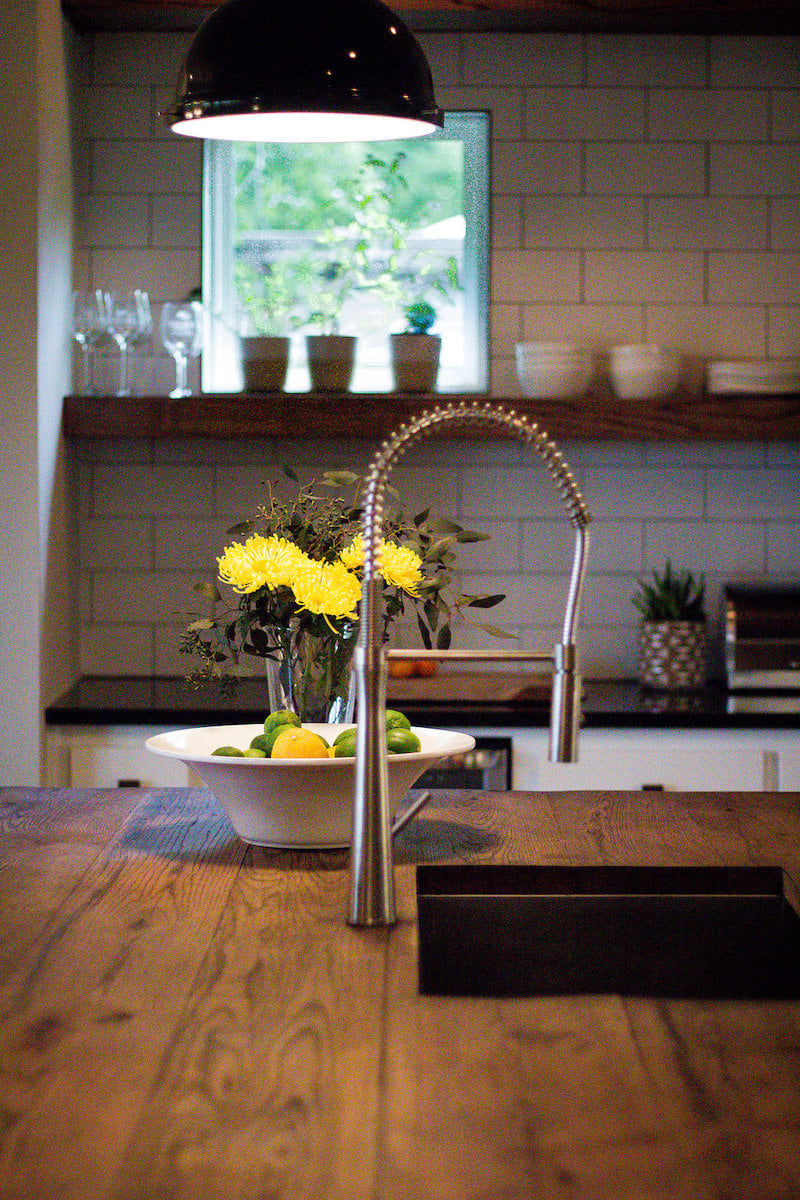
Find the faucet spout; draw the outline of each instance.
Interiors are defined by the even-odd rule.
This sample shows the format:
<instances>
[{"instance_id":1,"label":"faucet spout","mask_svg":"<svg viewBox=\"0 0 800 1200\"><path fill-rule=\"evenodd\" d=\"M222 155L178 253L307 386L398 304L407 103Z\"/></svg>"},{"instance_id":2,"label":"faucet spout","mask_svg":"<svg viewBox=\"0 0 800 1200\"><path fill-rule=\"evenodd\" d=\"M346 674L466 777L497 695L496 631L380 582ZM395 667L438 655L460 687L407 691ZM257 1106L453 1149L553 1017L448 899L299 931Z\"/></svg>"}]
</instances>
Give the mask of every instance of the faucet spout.
<instances>
[{"instance_id":1,"label":"faucet spout","mask_svg":"<svg viewBox=\"0 0 800 1200\"><path fill-rule=\"evenodd\" d=\"M387 666L382 640L381 585L377 559L382 534L385 492L391 470L410 447L445 424L499 426L535 448L559 492L577 536L561 637L552 657L554 671L551 716L550 757L552 761L576 761L580 710L580 680L575 642L588 548L588 526L592 520L569 469L553 440L533 421L499 405L478 401L447 404L423 412L390 435L374 456L367 475L363 522L364 562L359 642L355 654L358 711L348 921L355 926L391 925L396 919L391 818L388 795L385 725Z\"/></svg>"}]
</instances>

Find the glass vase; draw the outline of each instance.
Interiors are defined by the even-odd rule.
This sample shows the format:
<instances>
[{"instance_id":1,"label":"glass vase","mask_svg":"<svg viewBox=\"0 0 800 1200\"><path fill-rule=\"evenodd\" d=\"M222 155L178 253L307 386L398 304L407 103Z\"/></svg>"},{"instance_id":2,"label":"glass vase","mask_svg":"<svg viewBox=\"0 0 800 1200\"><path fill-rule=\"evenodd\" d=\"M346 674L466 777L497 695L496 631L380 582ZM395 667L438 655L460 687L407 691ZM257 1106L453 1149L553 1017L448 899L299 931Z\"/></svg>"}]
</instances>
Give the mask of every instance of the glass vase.
<instances>
[{"instance_id":1,"label":"glass vase","mask_svg":"<svg viewBox=\"0 0 800 1200\"><path fill-rule=\"evenodd\" d=\"M353 670L353 655L358 635L358 624L342 623L340 636L330 631L318 635L299 623L272 629L271 634L277 657L267 660L268 696L270 712L285 709L295 712L302 722L352 723L355 704L355 676Z\"/></svg>"}]
</instances>

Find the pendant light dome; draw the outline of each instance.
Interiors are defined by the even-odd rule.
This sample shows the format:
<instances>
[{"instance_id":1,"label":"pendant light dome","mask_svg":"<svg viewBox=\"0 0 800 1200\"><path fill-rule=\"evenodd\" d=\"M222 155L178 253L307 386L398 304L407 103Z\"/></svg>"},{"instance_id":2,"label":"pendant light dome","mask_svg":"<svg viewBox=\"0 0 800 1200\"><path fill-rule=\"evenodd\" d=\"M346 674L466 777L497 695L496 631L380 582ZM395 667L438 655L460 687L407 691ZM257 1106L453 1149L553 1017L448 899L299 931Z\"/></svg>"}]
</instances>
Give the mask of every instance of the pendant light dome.
<instances>
[{"instance_id":1,"label":"pendant light dome","mask_svg":"<svg viewBox=\"0 0 800 1200\"><path fill-rule=\"evenodd\" d=\"M394 139L428 134L443 124L443 115L435 101L430 69L419 45L408 27L379 0L228 0L202 23L182 65L175 101L165 115L174 132L200 137L246 141L291 141L314 142Z\"/></svg>"}]
</instances>

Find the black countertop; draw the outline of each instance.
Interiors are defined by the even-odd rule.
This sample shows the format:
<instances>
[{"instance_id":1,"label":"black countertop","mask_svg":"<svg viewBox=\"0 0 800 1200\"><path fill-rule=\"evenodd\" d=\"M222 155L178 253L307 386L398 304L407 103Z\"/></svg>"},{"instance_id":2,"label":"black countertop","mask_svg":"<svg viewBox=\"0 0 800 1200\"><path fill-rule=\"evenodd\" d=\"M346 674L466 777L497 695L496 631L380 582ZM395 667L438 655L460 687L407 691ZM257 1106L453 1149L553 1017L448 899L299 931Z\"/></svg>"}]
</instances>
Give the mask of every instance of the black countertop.
<instances>
[{"instance_id":1,"label":"black countertop","mask_svg":"<svg viewBox=\"0 0 800 1200\"><path fill-rule=\"evenodd\" d=\"M267 710L265 680L239 680L231 696L223 696L215 687L193 688L181 677L125 677L84 677L46 709L46 723L51 726L156 725L179 727L246 722L262 719ZM631 680L586 682L583 709L585 728L778 729L800 729L800 693L729 693L721 684L711 684L701 691L689 693L653 692ZM549 722L548 704L523 700L482 702L466 701L407 701L401 706L414 723L434 726L522 728L545 727Z\"/></svg>"}]
</instances>

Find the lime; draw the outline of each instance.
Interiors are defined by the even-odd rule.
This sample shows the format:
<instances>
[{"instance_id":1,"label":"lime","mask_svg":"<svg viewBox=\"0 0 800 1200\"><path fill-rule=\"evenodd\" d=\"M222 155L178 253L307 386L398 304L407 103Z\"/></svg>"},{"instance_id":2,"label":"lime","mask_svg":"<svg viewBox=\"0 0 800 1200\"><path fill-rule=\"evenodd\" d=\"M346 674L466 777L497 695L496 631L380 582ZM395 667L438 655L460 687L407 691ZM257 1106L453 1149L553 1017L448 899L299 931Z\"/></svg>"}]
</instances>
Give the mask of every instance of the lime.
<instances>
[{"instance_id":1,"label":"lime","mask_svg":"<svg viewBox=\"0 0 800 1200\"><path fill-rule=\"evenodd\" d=\"M260 749L266 756L269 752L269 748L267 744L267 735L262 733L257 735L251 740L250 747L252 749Z\"/></svg>"},{"instance_id":2,"label":"lime","mask_svg":"<svg viewBox=\"0 0 800 1200\"><path fill-rule=\"evenodd\" d=\"M288 725L281 729L272 745L271 759L298 758L328 758L328 747L326 741L319 735L308 730Z\"/></svg>"},{"instance_id":3,"label":"lime","mask_svg":"<svg viewBox=\"0 0 800 1200\"><path fill-rule=\"evenodd\" d=\"M222 746L212 751L212 756L235 757L244 757L244 752L240 749L233 746Z\"/></svg>"},{"instance_id":4,"label":"lime","mask_svg":"<svg viewBox=\"0 0 800 1200\"><path fill-rule=\"evenodd\" d=\"M251 747L242 752L244 757L255 758L266 758L267 756L264 750L256 747Z\"/></svg>"},{"instance_id":5,"label":"lime","mask_svg":"<svg viewBox=\"0 0 800 1200\"><path fill-rule=\"evenodd\" d=\"M352 728L339 735L333 745L334 757L355 757L357 732L355 728Z\"/></svg>"},{"instance_id":6,"label":"lime","mask_svg":"<svg viewBox=\"0 0 800 1200\"><path fill-rule=\"evenodd\" d=\"M301 723L299 716L290 710L282 709L269 714L264 722L264 733L268 734L271 730L277 726L288 725L296 727L300 727Z\"/></svg>"},{"instance_id":7,"label":"lime","mask_svg":"<svg viewBox=\"0 0 800 1200\"><path fill-rule=\"evenodd\" d=\"M400 712L395 710L386 709L386 731L394 729L410 729L411 724L408 718Z\"/></svg>"},{"instance_id":8,"label":"lime","mask_svg":"<svg viewBox=\"0 0 800 1200\"><path fill-rule=\"evenodd\" d=\"M348 727L337 735L333 742L334 747L344 740L351 740L355 735L356 731L355 727Z\"/></svg>"},{"instance_id":9,"label":"lime","mask_svg":"<svg viewBox=\"0 0 800 1200\"><path fill-rule=\"evenodd\" d=\"M414 753L421 751L421 744L419 738L410 729L402 728L395 728L387 731L387 749L390 754Z\"/></svg>"}]
</instances>

